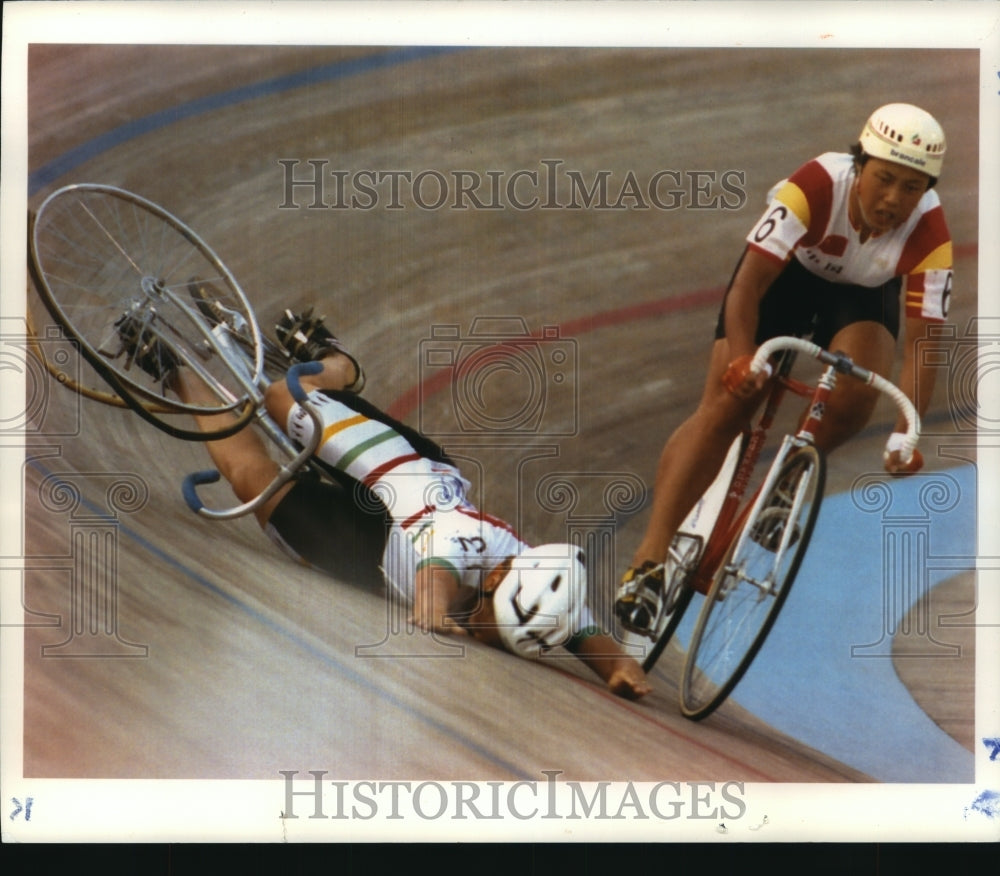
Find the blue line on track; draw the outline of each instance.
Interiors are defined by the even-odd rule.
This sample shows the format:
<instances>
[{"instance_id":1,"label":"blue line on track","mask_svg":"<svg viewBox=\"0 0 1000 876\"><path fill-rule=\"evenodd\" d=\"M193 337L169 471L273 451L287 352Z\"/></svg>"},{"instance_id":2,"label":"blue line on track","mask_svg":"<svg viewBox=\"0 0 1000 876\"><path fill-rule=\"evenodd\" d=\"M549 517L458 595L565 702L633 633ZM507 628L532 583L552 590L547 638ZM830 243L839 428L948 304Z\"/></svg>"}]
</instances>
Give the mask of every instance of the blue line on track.
<instances>
[{"instance_id":1,"label":"blue line on track","mask_svg":"<svg viewBox=\"0 0 1000 876\"><path fill-rule=\"evenodd\" d=\"M884 617L880 534L883 530L844 496L828 496L796 584L771 635L732 698L774 727L884 782L971 782L974 776L973 755L940 730L913 701L886 656L851 657L851 646L879 640L883 628L895 629L902 614ZM67 152L29 175L29 196L98 155L132 139L186 119L256 98L463 49L455 47L406 47L299 72L212 95L129 122ZM202 576L127 527L119 527L123 534L215 595L392 704L454 739L454 732L381 690L373 689L364 678ZM968 556L971 568L975 562L975 469L967 467L950 472L967 496L951 514L934 517L933 542L948 545L949 556ZM893 481L893 503L916 503L921 479ZM459 742L513 774L531 779L461 736ZM686 639L695 615L694 605L677 634ZM851 549L844 551L844 533L850 533Z\"/></svg>"},{"instance_id":2,"label":"blue line on track","mask_svg":"<svg viewBox=\"0 0 1000 876\"><path fill-rule=\"evenodd\" d=\"M93 158L130 140L183 120L262 97L406 63L445 53L465 50L457 47L418 46L402 48L338 62L251 84L184 103L128 122L68 151L37 170L29 174L28 187L29 196Z\"/></svg>"},{"instance_id":3,"label":"blue line on track","mask_svg":"<svg viewBox=\"0 0 1000 876\"><path fill-rule=\"evenodd\" d=\"M33 193L96 156L129 140L181 120L265 96L309 85L385 68L460 49L445 47L407 47L307 70L216 94L134 120L71 150L29 175L29 193ZM533 778L518 767L497 757L477 744L383 690L372 686L365 678L298 636L294 632L279 625L233 594L223 589L127 527L119 524L118 531L211 593L238 608L254 620L287 639L319 661L440 733L455 740L481 757L522 779ZM30 464L46 477L52 474L36 460ZM102 510L84 501L98 515Z\"/></svg>"}]
</instances>

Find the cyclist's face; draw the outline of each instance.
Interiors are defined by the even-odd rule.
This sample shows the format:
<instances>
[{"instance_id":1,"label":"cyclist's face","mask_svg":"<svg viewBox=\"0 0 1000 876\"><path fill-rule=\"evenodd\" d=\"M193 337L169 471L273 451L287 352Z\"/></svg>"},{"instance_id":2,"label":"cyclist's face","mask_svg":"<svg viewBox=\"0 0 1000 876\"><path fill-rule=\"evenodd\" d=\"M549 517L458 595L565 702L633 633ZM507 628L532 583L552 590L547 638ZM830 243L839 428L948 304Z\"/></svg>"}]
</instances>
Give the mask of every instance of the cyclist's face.
<instances>
[{"instance_id":1,"label":"cyclist's face","mask_svg":"<svg viewBox=\"0 0 1000 876\"><path fill-rule=\"evenodd\" d=\"M883 233L901 225L907 220L928 188L930 178L922 172L877 158L869 158L856 178L852 193L854 219L862 225L862 229L872 233Z\"/></svg>"}]
</instances>

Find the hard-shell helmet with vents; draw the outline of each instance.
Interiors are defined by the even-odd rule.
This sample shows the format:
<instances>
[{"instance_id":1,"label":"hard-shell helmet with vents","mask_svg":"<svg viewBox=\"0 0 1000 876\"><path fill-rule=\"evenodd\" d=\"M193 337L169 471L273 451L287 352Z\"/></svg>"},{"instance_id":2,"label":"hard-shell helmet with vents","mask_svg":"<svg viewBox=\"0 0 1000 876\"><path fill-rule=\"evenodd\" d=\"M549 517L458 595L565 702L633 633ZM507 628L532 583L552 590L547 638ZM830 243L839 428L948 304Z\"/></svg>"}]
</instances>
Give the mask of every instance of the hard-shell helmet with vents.
<instances>
[{"instance_id":1,"label":"hard-shell helmet with vents","mask_svg":"<svg viewBox=\"0 0 1000 876\"><path fill-rule=\"evenodd\" d=\"M859 139L861 149L866 155L919 170L936 180L940 175L946 148L945 136L941 125L926 111L914 105L903 103L886 104L875 110L866 122Z\"/></svg>"},{"instance_id":2,"label":"hard-shell helmet with vents","mask_svg":"<svg viewBox=\"0 0 1000 876\"><path fill-rule=\"evenodd\" d=\"M581 627L586 605L587 578L581 550L570 544L548 544L526 550L512 560L510 569L493 593L493 605L499 635L507 650L532 660L551 648L566 644Z\"/></svg>"}]
</instances>

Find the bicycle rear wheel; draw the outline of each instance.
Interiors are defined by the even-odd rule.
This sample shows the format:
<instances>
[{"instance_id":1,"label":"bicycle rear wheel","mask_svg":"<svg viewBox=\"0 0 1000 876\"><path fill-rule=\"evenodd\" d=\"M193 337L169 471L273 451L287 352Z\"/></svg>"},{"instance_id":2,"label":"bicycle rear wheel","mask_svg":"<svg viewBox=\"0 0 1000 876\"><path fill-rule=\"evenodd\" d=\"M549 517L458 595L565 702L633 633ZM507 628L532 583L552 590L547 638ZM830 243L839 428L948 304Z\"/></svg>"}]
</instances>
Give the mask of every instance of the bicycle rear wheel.
<instances>
[{"instance_id":1,"label":"bicycle rear wheel","mask_svg":"<svg viewBox=\"0 0 1000 876\"><path fill-rule=\"evenodd\" d=\"M116 405L119 397L139 412L210 413L233 411L251 412L250 389L261 379L263 355L261 336L251 306L229 269L193 230L158 205L125 190L103 184L76 184L61 188L47 197L31 221L29 247L31 272L38 292L51 315L78 344L80 354L115 394L105 398ZM212 389L218 403L189 405L167 395L165 383L138 367L117 330L125 316L156 338L160 349L193 368ZM245 343L239 362L221 353L211 334L218 322L189 288L196 279L207 283L212 290L213 307L238 325ZM98 392L90 397L106 400Z\"/></svg>"},{"instance_id":2,"label":"bicycle rear wheel","mask_svg":"<svg viewBox=\"0 0 1000 876\"><path fill-rule=\"evenodd\" d=\"M792 450L781 462L774 477L769 478L715 577L695 625L681 678L680 707L683 714L694 721L707 717L727 698L743 676L763 644L788 595L811 536L821 501L825 479L825 460L821 452L809 444Z\"/></svg>"}]
</instances>

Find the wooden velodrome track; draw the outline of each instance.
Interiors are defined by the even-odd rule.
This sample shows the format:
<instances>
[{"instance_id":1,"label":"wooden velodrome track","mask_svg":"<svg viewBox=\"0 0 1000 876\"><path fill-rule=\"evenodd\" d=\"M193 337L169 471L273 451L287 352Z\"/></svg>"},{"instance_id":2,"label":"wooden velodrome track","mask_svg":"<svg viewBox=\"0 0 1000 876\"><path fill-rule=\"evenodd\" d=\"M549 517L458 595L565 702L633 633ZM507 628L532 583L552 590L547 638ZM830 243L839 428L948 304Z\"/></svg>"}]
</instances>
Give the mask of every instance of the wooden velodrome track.
<instances>
[{"instance_id":1,"label":"wooden velodrome track","mask_svg":"<svg viewBox=\"0 0 1000 876\"><path fill-rule=\"evenodd\" d=\"M254 91L255 85L384 53L374 48L34 46L29 55L29 152L31 179L30 208L60 184L101 181L138 192L185 219L233 269L268 329L282 309L314 303L366 365L369 398L432 432L447 433L461 401L432 381L426 351L457 344L434 327L458 326L464 338L476 317L520 317L532 332L558 325L572 365L563 383L551 385L540 425L500 439L477 427L441 439L468 463L480 507L512 520L534 542L565 540L568 525L604 531L609 482L649 482L664 437L696 403L720 291L769 186L816 153L847 148L871 108L894 99L918 102L939 116L950 138L941 190L958 255L952 320L961 332L976 309L977 171L977 58L974 53L893 51L473 49L360 66L343 75L304 75L295 87ZM519 779L557 769L568 779L865 782L872 777L767 727L732 701L701 725L685 721L676 709L676 657L665 657L653 674L654 693L639 703L620 702L567 662L542 667L475 645L456 658L361 656L358 648L383 641L388 615L382 598L288 564L249 521L206 523L194 517L179 497L182 477L207 463L203 447L170 439L131 414L76 398L53 385L26 475L25 776L78 778L274 779L278 770L330 769L338 778ZM545 172L579 171L586 183L608 169L614 198L630 171L642 186L660 170L679 171L675 209L569 209L568 177L560 176L557 209L518 209L500 189L504 209L432 209L440 177L454 185L454 170L495 171L505 187L518 170ZM116 517L106 573L117 583L116 630L123 659L53 659L67 637L69 532L108 510L108 482L118 476L149 489ZM325 189L326 209L307 209L313 196L299 187L289 208L281 159L295 159L298 180L320 159L328 170L431 171L415 205L405 189L395 210L386 184L369 208L331 209L338 192ZM973 749L971 636L958 659L916 673L900 662L917 702L954 738ZM876 470L891 414L881 409L872 428L831 460L828 490L842 493L861 472ZM616 576L639 536L641 492L620 507L607 565ZM573 510L541 495L538 484L553 473L568 473L580 496ZM47 472L80 489L85 502L74 511L38 491ZM958 576L939 591L950 611L967 611L974 600L970 578ZM549 194L523 175L514 194L523 203ZM946 393L938 391L933 414L946 430ZM159 122L127 136L121 127L151 117ZM929 469L947 466L931 447ZM241 99L211 101L246 87Z\"/></svg>"}]
</instances>

